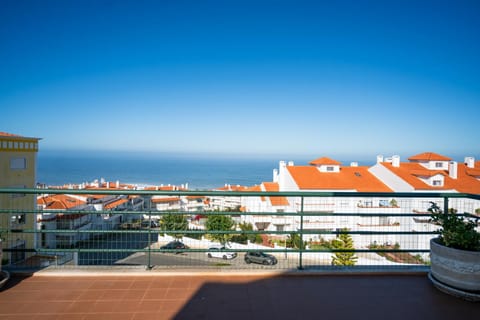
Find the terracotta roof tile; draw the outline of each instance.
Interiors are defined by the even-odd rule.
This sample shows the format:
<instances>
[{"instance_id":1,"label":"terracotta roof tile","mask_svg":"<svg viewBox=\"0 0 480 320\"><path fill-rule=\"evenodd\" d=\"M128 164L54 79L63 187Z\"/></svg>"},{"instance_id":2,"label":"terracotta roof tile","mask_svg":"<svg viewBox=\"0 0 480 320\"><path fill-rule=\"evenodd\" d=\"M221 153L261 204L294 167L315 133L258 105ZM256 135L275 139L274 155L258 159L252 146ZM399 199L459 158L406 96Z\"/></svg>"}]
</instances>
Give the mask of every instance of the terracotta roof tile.
<instances>
[{"instance_id":1,"label":"terracotta roof tile","mask_svg":"<svg viewBox=\"0 0 480 320\"><path fill-rule=\"evenodd\" d=\"M408 160L412 161L448 161L452 160L451 158L431 152L425 152L423 153L422 153L409 157Z\"/></svg>"},{"instance_id":2,"label":"terracotta roof tile","mask_svg":"<svg viewBox=\"0 0 480 320\"><path fill-rule=\"evenodd\" d=\"M392 172L409 184L416 190L456 190L457 192L466 193L480 194L480 181L473 176L469 175L468 173L470 169L464 164L458 164L457 171L457 178L455 179L450 177L447 171L432 170L432 175L440 173L444 176L444 186L431 186L421 180L416 173L425 171L424 167L417 163L401 163L399 167L395 167L388 163L381 163Z\"/></svg>"},{"instance_id":3,"label":"terracotta roof tile","mask_svg":"<svg viewBox=\"0 0 480 320\"><path fill-rule=\"evenodd\" d=\"M105 209L112 209L117 207L127 202L129 200L127 199L118 199L116 200L111 202L105 205Z\"/></svg>"},{"instance_id":4,"label":"terracotta roof tile","mask_svg":"<svg viewBox=\"0 0 480 320\"><path fill-rule=\"evenodd\" d=\"M431 186L426 183L419 178L419 175L415 174L415 173L427 171L421 164L417 163L412 163L402 162L399 167L395 167L390 163L382 163L383 165L399 177L410 185L416 190L447 190L451 189L446 180L443 186ZM435 170L436 173L439 170Z\"/></svg>"},{"instance_id":5,"label":"terracotta roof tile","mask_svg":"<svg viewBox=\"0 0 480 320\"><path fill-rule=\"evenodd\" d=\"M327 157L322 157L311 161L309 164L314 165L341 165L341 162L337 161Z\"/></svg>"},{"instance_id":6,"label":"terracotta roof tile","mask_svg":"<svg viewBox=\"0 0 480 320\"><path fill-rule=\"evenodd\" d=\"M13 134L5 132L0 132L0 136L9 137L22 137L19 135Z\"/></svg>"},{"instance_id":7,"label":"terracotta roof tile","mask_svg":"<svg viewBox=\"0 0 480 320\"><path fill-rule=\"evenodd\" d=\"M179 202L180 200L180 198L178 197L166 197L162 198L152 198L151 202L152 201L154 203L162 203Z\"/></svg>"},{"instance_id":8,"label":"terracotta roof tile","mask_svg":"<svg viewBox=\"0 0 480 320\"><path fill-rule=\"evenodd\" d=\"M260 185L256 185L254 186L248 187L243 191L250 192L261 192L262 190ZM265 201L265 197L263 196L260 197L261 201Z\"/></svg>"},{"instance_id":9,"label":"terracotta roof tile","mask_svg":"<svg viewBox=\"0 0 480 320\"><path fill-rule=\"evenodd\" d=\"M269 199L271 203L272 206L288 206L289 202L287 198L282 196L270 196ZM279 191L279 187L278 183L270 182L263 182L262 184L267 192L277 192Z\"/></svg>"},{"instance_id":10,"label":"terracotta roof tile","mask_svg":"<svg viewBox=\"0 0 480 320\"><path fill-rule=\"evenodd\" d=\"M411 173L412 175L422 177L431 177L439 174L442 175L446 175L444 171L438 170L432 170L425 169L421 170L412 170Z\"/></svg>"},{"instance_id":11,"label":"terracotta roof tile","mask_svg":"<svg viewBox=\"0 0 480 320\"><path fill-rule=\"evenodd\" d=\"M466 174L474 177L480 177L480 168L478 169L465 168L467 169L465 170Z\"/></svg>"},{"instance_id":12,"label":"terracotta roof tile","mask_svg":"<svg viewBox=\"0 0 480 320\"><path fill-rule=\"evenodd\" d=\"M341 167L340 172L320 172L317 167L307 166L291 166L287 168L300 190L355 190L361 192L392 192L392 190L374 176L368 171L368 167L363 166L353 167Z\"/></svg>"},{"instance_id":13,"label":"terracotta roof tile","mask_svg":"<svg viewBox=\"0 0 480 320\"><path fill-rule=\"evenodd\" d=\"M65 210L86 204L86 202L76 198L67 195L59 194L57 195L45 196L37 198L37 204L44 205L46 210Z\"/></svg>"}]
</instances>

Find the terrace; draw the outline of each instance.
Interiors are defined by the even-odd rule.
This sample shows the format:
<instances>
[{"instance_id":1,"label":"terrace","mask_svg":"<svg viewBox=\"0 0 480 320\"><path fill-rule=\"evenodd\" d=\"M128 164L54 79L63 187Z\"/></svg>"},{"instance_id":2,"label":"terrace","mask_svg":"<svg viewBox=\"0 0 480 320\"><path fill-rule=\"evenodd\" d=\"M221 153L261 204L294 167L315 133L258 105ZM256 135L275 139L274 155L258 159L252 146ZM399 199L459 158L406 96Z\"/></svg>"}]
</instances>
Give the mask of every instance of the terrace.
<instances>
[{"instance_id":1,"label":"terrace","mask_svg":"<svg viewBox=\"0 0 480 320\"><path fill-rule=\"evenodd\" d=\"M198 191L0 189L1 234L3 241L3 268L13 275L0 294L0 315L6 319L53 317L83 319L114 317L118 319L175 318L262 318L295 319L301 311L302 318L332 317L338 319L352 318L360 313L372 319L405 317L445 319L470 315L479 305L446 295L435 289L428 279L429 263L428 240L436 235L436 226L430 223L426 214L431 201L446 209L454 208L464 215L474 214L480 203L479 195L426 193L376 193L222 192ZM160 211L148 200L142 209L114 211L94 210L90 207L56 210L62 223L45 226L40 223L43 215L53 216L39 208L16 207L16 201L22 197L36 197L47 194L136 196L148 199L155 197L238 197L243 209L225 207L210 211L205 205L203 216L232 216L235 221L245 223L260 216L265 223L249 230L231 229L209 229L197 219L199 211L189 211L188 206L172 211ZM226 252L237 252L238 258L225 260L207 257L209 246L217 242L218 235L229 240ZM243 260L244 253L259 250L272 255L279 261L276 265L248 264ZM185 216L188 228L163 228L151 223L154 217ZM88 227L66 229L65 217L80 215L90 217ZM166 249L161 247L180 234L188 249ZM285 197L290 205L277 211L268 198ZM352 246L333 245L335 240L350 238ZM67 238L80 240L65 246L55 240ZM120 215L122 223L110 226L112 215ZM347 262L336 263L344 257Z\"/></svg>"}]
</instances>

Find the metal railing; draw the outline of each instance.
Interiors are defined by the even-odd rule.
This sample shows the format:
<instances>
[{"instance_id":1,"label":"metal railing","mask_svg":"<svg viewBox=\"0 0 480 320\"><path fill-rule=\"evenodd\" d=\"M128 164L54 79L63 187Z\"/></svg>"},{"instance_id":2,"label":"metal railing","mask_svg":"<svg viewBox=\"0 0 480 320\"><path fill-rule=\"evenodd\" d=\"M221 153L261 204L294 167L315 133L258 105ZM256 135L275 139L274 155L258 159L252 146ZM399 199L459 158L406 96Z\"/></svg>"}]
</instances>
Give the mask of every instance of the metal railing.
<instances>
[{"instance_id":1,"label":"metal railing","mask_svg":"<svg viewBox=\"0 0 480 320\"><path fill-rule=\"evenodd\" d=\"M446 210L453 208L462 215L474 215L480 209L480 195L452 193L368 193L346 192L246 192L180 191L73 189L0 189L0 235L3 246L3 267L11 270L49 268L77 268L106 267L158 269L168 268L211 269L312 269L325 270L358 269L394 269L411 270L426 269L429 264L429 239L436 236L439 227L430 222L428 209L433 202ZM172 210L158 199L176 199ZM121 206L113 207L107 204L119 199L126 199ZM176 241L183 243L186 247L165 247ZM218 222L213 228L215 217L226 217L223 222ZM250 253L260 252L268 254L259 258ZM69 195L68 199L54 200L60 195ZM197 201L195 207L190 204L191 199Z\"/></svg>"}]
</instances>

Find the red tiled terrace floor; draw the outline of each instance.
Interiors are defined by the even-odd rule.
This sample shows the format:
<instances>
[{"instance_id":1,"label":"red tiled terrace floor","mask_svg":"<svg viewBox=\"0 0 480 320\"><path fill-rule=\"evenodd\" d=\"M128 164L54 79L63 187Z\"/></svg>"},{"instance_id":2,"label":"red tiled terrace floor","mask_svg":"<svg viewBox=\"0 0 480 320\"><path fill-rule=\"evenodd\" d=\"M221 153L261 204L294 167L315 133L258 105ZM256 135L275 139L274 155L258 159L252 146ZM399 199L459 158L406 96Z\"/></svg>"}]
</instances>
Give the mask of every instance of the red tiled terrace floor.
<instances>
[{"instance_id":1,"label":"red tiled terrace floor","mask_svg":"<svg viewBox=\"0 0 480 320\"><path fill-rule=\"evenodd\" d=\"M395 275L358 275L350 274L328 275L277 275L236 274L202 275L154 274L139 275L127 273L123 275L78 275L74 276L50 275L36 275L28 277L13 276L0 292L0 320L19 319L113 319L117 320L152 319L263 319L366 319L370 320L457 319L475 318L480 313L480 303L467 302L447 295L434 288L425 274Z\"/></svg>"}]
</instances>

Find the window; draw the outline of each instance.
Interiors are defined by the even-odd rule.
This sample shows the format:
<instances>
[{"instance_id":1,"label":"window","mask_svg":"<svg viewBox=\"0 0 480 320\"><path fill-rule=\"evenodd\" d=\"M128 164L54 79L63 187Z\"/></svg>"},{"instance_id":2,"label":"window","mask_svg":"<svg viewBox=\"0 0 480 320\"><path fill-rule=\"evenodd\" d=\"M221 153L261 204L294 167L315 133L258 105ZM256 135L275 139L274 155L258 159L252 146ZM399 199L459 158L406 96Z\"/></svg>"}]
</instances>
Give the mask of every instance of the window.
<instances>
[{"instance_id":1,"label":"window","mask_svg":"<svg viewBox=\"0 0 480 320\"><path fill-rule=\"evenodd\" d=\"M331 172L335 171L334 170L334 167L332 166L327 166L326 169L326 171Z\"/></svg>"},{"instance_id":2,"label":"window","mask_svg":"<svg viewBox=\"0 0 480 320\"><path fill-rule=\"evenodd\" d=\"M436 168L443 168L443 163L441 162L436 162L435 165Z\"/></svg>"},{"instance_id":3,"label":"window","mask_svg":"<svg viewBox=\"0 0 480 320\"><path fill-rule=\"evenodd\" d=\"M11 220L12 224L17 224L15 225L21 224L25 224L26 222L26 217L25 213L14 213L13 215L12 213Z\"/></svg>"},{"instance_id":4,"label":"window","mask_svg":"<svg viewBox=\"0 0 480 320\"><path fill-rule=\"evenodd\" d=\"M442 186L442 181L440 180L433 180L433 186Z\"/></svg>"},{"instance_id":5,"label":"window","mask_svg":"<svg viewBox=\"0 0 480 320\"><path fill-rule=\"evenodd\" d=\"M26 158L11 158L10 161L10 169L15 170L19 170L26 169Z\"/></svg>"}]
</instances>

